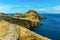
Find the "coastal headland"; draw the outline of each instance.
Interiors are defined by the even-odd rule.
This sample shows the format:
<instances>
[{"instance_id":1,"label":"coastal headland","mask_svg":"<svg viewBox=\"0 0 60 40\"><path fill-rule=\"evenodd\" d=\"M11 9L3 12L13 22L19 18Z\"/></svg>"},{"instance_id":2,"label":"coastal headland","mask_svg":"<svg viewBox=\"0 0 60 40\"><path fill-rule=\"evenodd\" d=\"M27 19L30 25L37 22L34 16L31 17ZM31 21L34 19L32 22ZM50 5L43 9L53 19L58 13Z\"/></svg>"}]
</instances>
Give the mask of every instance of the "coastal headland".
<instances>
[{"instance_id":1,"label":"coastal headland","mask_svg":"<svg viewBox=\"0 0 60 40\"><path fill-rule=\"evenodd\" d=\"M43 18L47 18L45 17L40 15L34 10L29 10L29 11L23 14L17 13L12 16L8 15L9 14L0 13L0 40L52 40L48 38L38 34L30 30L32 29L30 28L43 24L40 19Z\"/></svg>"}]
</instances>

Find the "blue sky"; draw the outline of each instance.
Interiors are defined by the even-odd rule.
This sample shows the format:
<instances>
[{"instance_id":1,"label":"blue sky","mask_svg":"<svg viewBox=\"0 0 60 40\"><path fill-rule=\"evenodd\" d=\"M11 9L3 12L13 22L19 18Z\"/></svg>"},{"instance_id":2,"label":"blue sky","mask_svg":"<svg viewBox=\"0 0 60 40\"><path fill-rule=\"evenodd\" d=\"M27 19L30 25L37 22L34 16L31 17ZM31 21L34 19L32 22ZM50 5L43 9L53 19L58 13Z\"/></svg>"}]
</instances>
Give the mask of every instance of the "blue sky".
<instances>
[{"instance_id":1,"label":"blue sky","mask_svg":"<svg viewBox=\"0 0 60 40\"><path fill-rule=\"evenodd\" d=\"M39 12L44 13L42 12L53 13L60 13L60 0L0 0L0 12L9 13L23 13L31 9L33 9Z\"/></svg>"}]
</instances>

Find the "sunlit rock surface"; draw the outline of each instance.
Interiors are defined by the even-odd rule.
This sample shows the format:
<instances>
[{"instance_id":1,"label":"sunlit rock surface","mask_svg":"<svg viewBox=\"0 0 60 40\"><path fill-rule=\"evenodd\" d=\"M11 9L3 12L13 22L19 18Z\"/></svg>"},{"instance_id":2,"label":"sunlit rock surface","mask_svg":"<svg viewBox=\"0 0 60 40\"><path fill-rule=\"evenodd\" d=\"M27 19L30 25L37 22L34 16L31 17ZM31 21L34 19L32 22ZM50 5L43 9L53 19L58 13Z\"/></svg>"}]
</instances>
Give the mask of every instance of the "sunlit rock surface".
<instances>
[{"instance_id":1,"label":"sunlit rock surface","mask_svg":"<svg viewBox=\"0 0 60 40\"><path fill-rule=\"evenodd\" d=\"M1 15L8 16L10 15L8 14L6 14L2 12L0 12L0 17Z\"/></svg>"},{"instance_id":2,"label":"sunlit rock surface","mask_svg":"<svg viewBox=\"0 0 60 40\"><path fill-rule=\"evenodd\" d=\"M23 14L15 14L13 17L20 19L28 20L32 22L32 23L31 27L36 26L42 24L42 22L38 19L42 18L46 18L44 16L40 16L35 10L30 10L25 13Z\"/></svg>"},{"instance_id":3,"label":"sunlit rock surface","mask_svg":"<svg viewBox=\"0 0 60 40\"><path fill-rule=\"evenodd\" d=\"M26 15L25 19L24 17L20 17L18 18L17 16L13 16L3 15L0 16L0 40L52 40L46 37L40 36L42 35L37 34L34 32L30 30L29 29L34 26L37 26L41 24L41 20L40 22L38 17L35 17L38 15L36 14L35 13L36 16L33 16L32 13L34 14L34 13L33 10L30 16L26 16L29 15L30 12L29 11L25 14L23 14L24 16ZM31 17L31 15L32 15L32 16ZM22 14L21 14L21 15L22 15Z\"/></svg>"},{"instance_id":4,"label":"sunlit rock surface","mask_svg":"<svg viewBox=\"0 0 60 40\"><path fill-rule=\"evenodd\" d=\"M50 40L50 39L48 39L48 38L44 37L43 36L39 35L34 32L30 31L30 30L24 27L20 26L19 25L13 24L6 21L5 21L4 20L0 21L0 29L2 30L0 31L0 40L17 40L18 38L19 40ZM3 25L5 25L3 26ZM2 29L1 28L2 28Z\"/></svg>"},{"instance_id":5,"label":"sunlit rock surface","mask_svg":"<svg viewBox=\"0 0 60 40\"><path fill-rule=\"evenodd\" d=\"M34 16L34 17L39 19L40 18L44 18L46 17L39 15L41 14L37 14L39 13L34 10L30 10L25 13L21 14L16 13L14 16L14 17L23 18L30 17Z\"/></svg>"}]
</instances>

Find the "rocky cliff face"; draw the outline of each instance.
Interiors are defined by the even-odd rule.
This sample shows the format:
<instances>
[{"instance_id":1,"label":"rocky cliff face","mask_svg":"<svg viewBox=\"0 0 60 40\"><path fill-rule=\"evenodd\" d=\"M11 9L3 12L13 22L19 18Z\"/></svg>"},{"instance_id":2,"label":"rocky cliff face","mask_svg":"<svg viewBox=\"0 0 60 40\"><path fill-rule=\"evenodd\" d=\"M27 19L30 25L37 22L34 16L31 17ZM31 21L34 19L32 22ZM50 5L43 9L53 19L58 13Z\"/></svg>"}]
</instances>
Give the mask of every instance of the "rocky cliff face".
<instances>
[{"instance_id":1,"label":"rocky cliff face","mask_svg":"<svg viewBox=\"0 0 60 40\"><path fill-rule=\"evenodd\" d=\"M9 22L13 24L15 24L28 28L32 27L32 25L33 25L31 21L22 19L14 18L10 16L0 16L0 19L2 19Z\"/></svg>"},{"instance_id":2,"label":"rocky cliff face","mask_svg":"<svg viewBox=\"0 0 60 40\"><path fill-rule=\"evenodd\" d=\"M31 11L31 10L27 12L28 13L17 15L18 16L14 15L15 16L3 15L3 13L0 17L0 40L51 40L47 38L37 34L34 32L30 30L28 30L34 26L37 26L41 24L41 21L39 20L37 12Z\"/></svg>"},{"instance_id":3,"label":"rocky cliff face","mask_svg":"<svg viewBox=\"0 0 60 40\"><path fill-rule=\"evenodd\" d=\"M20 19L27 20L31 21L32 23L31 27L36 26L42 24L42 22L38 19L42 18L46 18L44 16L40 16L35 10L29 10L29 11L23 14L18 15L20 14L15 14L13 17Z\"/></svg>"},{"instance_id":4,"label":"rocky cliff face","mask_svg":"<svg viewBox=\"0 0 60 40\"><path fill-rule=\"evenodd\" d=\"M22 26L15 24L13 24L7 21L1 19L0 22L0 40L52 40L50 39L49 39L40 35L36 34L35 32L31 31L28 29ZM13 21L13 20L12 19L12 21Z\"/></svg>"},{"instance_id":5,"label":"rocky cliff face","mask_svg":"<svg viewBox=\"0 0 60 40\"><path fill-rule=\"evenodd\" d=\"M18 18L22 17L22 18L34 16L34 17L39 19L40 18L45 18L45 17L38 14L39 13L34 10L30 10L25 13L23 14L15 14L14 17L18 17Z\"/></svg>"},{"instance_id":6,"label":"rocky cliff face","mask_svg":"<svg viewBox=\"0 0 60 40\"><path fill-rule=\"evenodd\" d=\"M0 17L1 15L8 16L9 16L9 14L5 14L1 12L0 13Z\"/></svg>"}]
</instances>

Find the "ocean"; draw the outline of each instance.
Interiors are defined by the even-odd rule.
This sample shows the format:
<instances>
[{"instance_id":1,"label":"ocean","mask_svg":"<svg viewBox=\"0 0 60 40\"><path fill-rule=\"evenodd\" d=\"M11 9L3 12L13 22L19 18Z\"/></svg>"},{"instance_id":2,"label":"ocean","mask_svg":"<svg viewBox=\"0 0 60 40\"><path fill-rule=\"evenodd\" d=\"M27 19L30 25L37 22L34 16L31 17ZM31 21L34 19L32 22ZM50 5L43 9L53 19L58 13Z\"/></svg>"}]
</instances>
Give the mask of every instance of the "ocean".
<instances>
[{"instance_id":1,"label":"ocean","mask_svg":"<svg viewBox=\"0 0 60 40\"><path fill-rule=\"evenodd\" d=\"M60 14L39 14L46 17L46 19L40 19L43 24L36 27L33 27L31 30L41 35L49 38L53 40L60 40ZM12 16L13 16L13 14L9 14Z\"/></svg>"},{"instance_id":2,"label":"ocean","mask_svg":"<svg viewBox=\"0 0 60 40\"><path fill-rule=\"evenodd\" d=\"M53 40L60 40L60 14L41 14L42 16L46 16L48 18L44 19L39 19L41 20L43 24L36 27L32 28L32 32L33 31L41 35L49 38Z\"/></svg>"}]
</instances>

